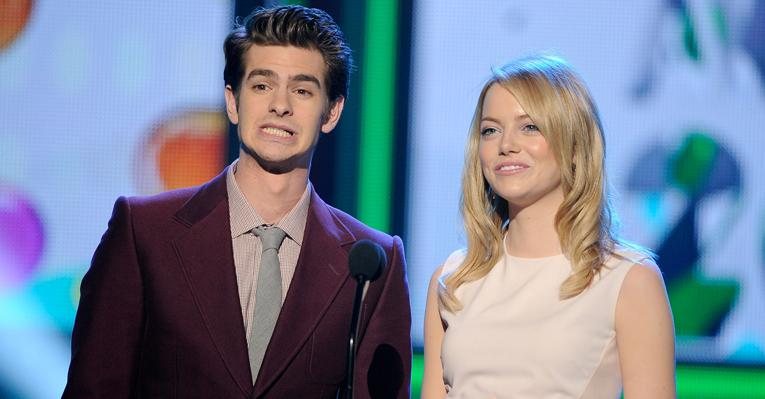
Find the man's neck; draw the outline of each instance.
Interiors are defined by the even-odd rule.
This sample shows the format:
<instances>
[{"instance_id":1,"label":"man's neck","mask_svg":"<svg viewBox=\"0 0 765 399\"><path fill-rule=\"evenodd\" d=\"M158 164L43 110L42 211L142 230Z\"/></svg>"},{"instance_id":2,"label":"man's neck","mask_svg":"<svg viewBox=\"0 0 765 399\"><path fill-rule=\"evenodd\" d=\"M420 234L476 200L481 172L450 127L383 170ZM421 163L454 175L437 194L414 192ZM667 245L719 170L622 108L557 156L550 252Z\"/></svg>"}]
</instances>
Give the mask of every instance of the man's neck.
<instances>
[{"instance_id":1,"label":"man's neck","mask_svg":"<svg viewBox=\"0 0 765 399\"><path fill-rule=\"evenodd\" d=\"M248 202L267 223L275 223L282 219L297 203L305 191L308 183L308 169L300 168L281 174L273 174L266 171L253 159L247 156L240 156L239 160L236 165L234 176L238 186Z\"/></svg>"}]
</instances>

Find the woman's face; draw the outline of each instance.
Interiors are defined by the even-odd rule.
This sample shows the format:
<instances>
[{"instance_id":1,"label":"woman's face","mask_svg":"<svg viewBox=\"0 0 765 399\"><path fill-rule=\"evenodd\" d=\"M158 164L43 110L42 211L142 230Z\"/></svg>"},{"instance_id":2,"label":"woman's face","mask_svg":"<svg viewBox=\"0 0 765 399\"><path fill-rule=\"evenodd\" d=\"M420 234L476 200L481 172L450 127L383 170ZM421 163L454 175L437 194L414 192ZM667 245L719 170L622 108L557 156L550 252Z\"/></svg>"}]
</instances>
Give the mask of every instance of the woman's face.
<instances>
[{"instance_id":1,"label":"woman's face","mask_svg":"<svg viewBox=\"0 0 765 399\"><path fill-rule=\"evenodd\" d=\"M493 84L487 91L483 105L480 126L479 158L484 176L496 194L508 201L511 210L519 210L535 204L551 207L551 211L555 212L562 201L561 175L558 163L545 137L534 122L523 109L513 94L499 84Z\"/></svg>"}]
</instances>

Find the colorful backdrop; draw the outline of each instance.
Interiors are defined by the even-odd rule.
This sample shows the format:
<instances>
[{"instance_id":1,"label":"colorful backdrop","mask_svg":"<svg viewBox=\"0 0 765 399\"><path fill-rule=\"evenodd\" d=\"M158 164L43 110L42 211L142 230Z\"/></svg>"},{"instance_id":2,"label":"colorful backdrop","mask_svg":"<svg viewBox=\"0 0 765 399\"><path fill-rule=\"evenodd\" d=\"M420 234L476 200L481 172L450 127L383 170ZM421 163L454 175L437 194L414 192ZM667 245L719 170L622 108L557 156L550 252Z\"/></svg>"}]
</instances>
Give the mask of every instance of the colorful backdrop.
<instances>
[{"instance_id":1,"label":"colorful backdrop","mask_svg":"<svg viewBox=\"0 0 765 399\"><path fill-rule=\"evenodd\" d=\"M638 2L491 1L317 0L300 2L327 9L347 33L358 67L341 125L320 143L311 178L324 198L378 228L405 238L414 319L413 341L420 348L425 294L430 275L451 251L465 245L457 205L465 139L479 89L493 67L535 51L565 56L586 79L600 108L606 132L608 170L623 235L656 251L668 286L678 337L678 384L681 398L765 397L765 171L760 160L765 141L765 1L649 0ZM200 183L218 172L236 153L235 140L222 112L222 42L233 20L265 2L220 0L111 2L11 0L0 2L0 398L49 398L59 396L66 378L71 330L78 299L78 287L118 196L147 194ZM413 389L417 397L422 358L416 354Z\"/></svg>"}]
</instances>

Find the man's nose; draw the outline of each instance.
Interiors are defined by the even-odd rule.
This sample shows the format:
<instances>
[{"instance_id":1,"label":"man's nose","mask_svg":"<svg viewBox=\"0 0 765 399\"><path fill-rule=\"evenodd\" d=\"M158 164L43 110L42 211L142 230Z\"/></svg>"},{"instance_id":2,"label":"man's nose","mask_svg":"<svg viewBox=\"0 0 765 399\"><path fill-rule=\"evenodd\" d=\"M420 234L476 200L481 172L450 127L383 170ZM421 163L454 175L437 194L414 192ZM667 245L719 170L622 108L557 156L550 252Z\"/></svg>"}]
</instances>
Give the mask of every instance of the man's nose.
<instances>
[{"instance_id":1,"label":"man's nose","mask_svg":"<svg viewBox=\"0 0 765 399\"><path fill-rule=\"evenodd\" d=\"M289 115L291 115L292 111L290 99L288 93L284 90L276 90L273 95L270 102L269 107L269 111L276 114L277 116L282 117Z\"/></svg>"}]
</instances>

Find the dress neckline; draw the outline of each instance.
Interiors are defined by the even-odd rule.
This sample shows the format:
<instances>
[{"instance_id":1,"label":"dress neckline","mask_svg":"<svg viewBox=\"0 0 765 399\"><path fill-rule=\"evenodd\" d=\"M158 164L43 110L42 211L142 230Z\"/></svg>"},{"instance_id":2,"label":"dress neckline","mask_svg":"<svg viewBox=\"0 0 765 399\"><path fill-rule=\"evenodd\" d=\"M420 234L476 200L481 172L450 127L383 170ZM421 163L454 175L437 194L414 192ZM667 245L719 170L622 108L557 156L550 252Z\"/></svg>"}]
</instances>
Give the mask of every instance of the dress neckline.
<instances>
[{"instance_id":1,"label":"dress neckline","mask_svg":"<svg viewBox=\"0 0 765 399\"><path fill-rule=\"evenodd\" d=\"M565 259L565 254L561 253L557 254L540 257L523 257L515 256L509 253L507 247L506 242L507 236L507 232L505 232L502 242L503 252L505 257L513 261L527 263L542 263L560 258L561 259Z\"/></svg>"}]
</instances>

